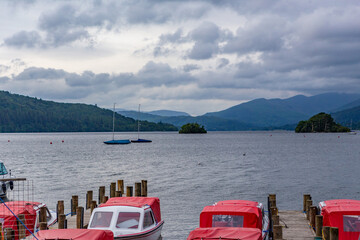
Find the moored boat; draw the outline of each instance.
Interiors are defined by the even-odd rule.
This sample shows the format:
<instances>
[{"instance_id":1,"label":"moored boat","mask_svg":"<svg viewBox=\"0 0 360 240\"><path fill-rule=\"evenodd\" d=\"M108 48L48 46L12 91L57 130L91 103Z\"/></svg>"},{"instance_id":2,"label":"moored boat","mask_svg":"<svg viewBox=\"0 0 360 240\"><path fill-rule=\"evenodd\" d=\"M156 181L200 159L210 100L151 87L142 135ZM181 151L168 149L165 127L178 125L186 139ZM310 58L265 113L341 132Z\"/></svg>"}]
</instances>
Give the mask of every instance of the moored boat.
<instances>
[{"instance_id":1,"label":"moored boat","mask_svg":"<svg viewBox=\"0 0 360 240\"><path fill-rule=\"evenodd\" d=\"M360 239L360 200L340 199L335 200L330 200L324 201L319 203L320 212L323 217L323 226L337 227L339 234L339 240L356 240Z\"/></svg>"},{"instance_id":2,"label":"moored boat","mask_svg":"<svg viewBox=\"0 0 360 240\"><path fill-rule=\"evenodd\" d=\"M100 230L80 229L53 229L49 230L40 230L32 240L38 240L59 239L84 240L112 240L114 239L113 234L113 232L108 230Z\"/></svg>"},{"instance_id":3,"label":"moored boat","mask_svg":"<svg viewBox=\"0 0 360 240\"><path fill-rule=\"evenodd\" d=\"M240 200L227 200L223 201L219 201L213 205L204 207L200 215L200 221L199 228L195 230L199 233L202 232L205 240L209 233L211 235L216 233L217 237L212 239L224 239L224 235L231 234L227 232L238 232L237 234L243 234L248 237L243 239L255 240L262 239L268 239L269 221L267 216L264 211L263 205L260 203L252 201ZM210 231L200 231L200 229L207 229L210 228L216 228L217 230ZM250 229L258 229L256 230L250 230L251 234L244 233ZM191 232L189 236L193 236ZM232 235L236 237L236 233ZM192 238L187 239L191 240Z\"/></svg>"},{"instance_id":4,"label":"moored boat","mask_svg":"<svg viewBox=\"0 0 360 240\"><path fill-rule=\"evenodd\" d=\"M0 162L0 197L6 197L6 193L10 190L13 190L14 186L14 182L11 180L10 179L14 177L11 174L11 170L10 173L9 173L5 166L3 162Z\"/></svg>"},{"instance_id":5,"label":"moored boat","mask_svg":"<svg viewBox=\"0 0 360 240\"><path fill-rule=\"evenodd\" d=\"M161 235L161 230L164 222L161 218L160 203L160 199L153 197L115 197L110 199L105 203L94 209L89 222L88 229L94 229L111 230L114 234L114 239L128 240L132 239L151 240L158 240Z\"/></svg>"},{"instance_id":6,"label":"moored boat","mask_svg":"<svg viewBox=\"0 0 360 240\"><path fill-rule=\"evenodd\" d=\"M242 240L262 240L262 235L261 230L260 230L256 228L241 228L241 230L238 229L240 228L234 227L212 227L210 228L196 228L195 230L191 231L187 239L188 240L217 240L215 239L237 240L241 239Z\"/></svg>"}]
</instances>

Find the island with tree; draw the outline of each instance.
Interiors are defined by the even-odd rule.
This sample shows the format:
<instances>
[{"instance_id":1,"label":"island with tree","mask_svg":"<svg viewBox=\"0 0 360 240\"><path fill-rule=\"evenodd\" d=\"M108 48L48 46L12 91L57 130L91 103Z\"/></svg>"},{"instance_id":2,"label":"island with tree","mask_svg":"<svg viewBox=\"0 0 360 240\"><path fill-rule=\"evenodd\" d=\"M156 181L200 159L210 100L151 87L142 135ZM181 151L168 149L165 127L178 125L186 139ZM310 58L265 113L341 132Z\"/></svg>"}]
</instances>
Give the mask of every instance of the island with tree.
<instances>
[{"instance_id":1,"label":"island with tree","mask_svg":"<svg viewBox=\"0 0 360 240\"><path fill-rule=\"evenodd\" d=\"M350 129L346 127L342 126L334 121L330 114L327 114L323 112L320 113L312 117L307 121L300 121L295 129L296 134L297 133L320 132L350 132Z\"/></svg>"},{"instance_id":2,"label":"island with tree","mask_svg":"<svg viewBox=\"0 0 360 240\"><path fill-rule=\"evenodd\" d=\"M201 126L197 123L188 123L184 125L183 125L179 131L179 133L183 133L187 134L192 133L207 133L207 132L204 127L205 126Z\"/></svg>"}]
</instances>

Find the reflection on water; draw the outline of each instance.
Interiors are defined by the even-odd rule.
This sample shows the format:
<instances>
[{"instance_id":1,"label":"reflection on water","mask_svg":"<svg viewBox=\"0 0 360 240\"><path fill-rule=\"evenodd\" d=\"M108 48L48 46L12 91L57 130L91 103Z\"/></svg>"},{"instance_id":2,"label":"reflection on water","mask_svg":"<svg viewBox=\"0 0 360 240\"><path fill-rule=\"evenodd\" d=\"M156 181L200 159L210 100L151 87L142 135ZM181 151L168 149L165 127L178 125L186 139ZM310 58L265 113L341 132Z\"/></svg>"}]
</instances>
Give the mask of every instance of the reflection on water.
<instances>
[{"instance_id":1,"label":"reflection on water","mask_svg":"<svg viewBox=\"0 0 360 240\"><path fill-rule=\"evenodd\" d=\"M253 200L266 203L267 193L277 193L277 204L280 209L302 209L302 193L312 193L314 203L331 198L347 198L360 199L357 177L360 169L359 153L360 135L336 134L297 134L290 132L210 132L204 135L186 135L174 133L141 133L144 138L153 140L152 144L106 145L102 143L111 136L106 133L0 134L1 159L16 177L25 177L35 183L34 199L45 203L54 210L58 200L65 200L65 211L69 212L71 195L79 195L79 204L85 205L85 195L88 190L94 190L94 199L97 199L98 187L105 186L108 195L110 183L123 178L126 186L147 178L149 196L158 196L161 201L162 216L165 221L162 234L165 239L185 239L190 231L198 226L199 215L203 207L220 200L235 199ZM135 133L117 133L118 138L136 138Z\"/></svg>"}]
</instances>

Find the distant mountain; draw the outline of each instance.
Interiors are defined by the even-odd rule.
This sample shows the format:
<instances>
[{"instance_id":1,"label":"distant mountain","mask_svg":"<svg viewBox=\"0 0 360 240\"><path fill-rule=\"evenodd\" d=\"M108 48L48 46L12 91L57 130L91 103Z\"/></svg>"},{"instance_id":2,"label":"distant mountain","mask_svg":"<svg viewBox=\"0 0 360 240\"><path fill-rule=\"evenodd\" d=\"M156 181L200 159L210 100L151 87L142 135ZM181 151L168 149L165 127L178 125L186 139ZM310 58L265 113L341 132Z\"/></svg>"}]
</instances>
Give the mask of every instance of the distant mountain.
<instances>
[{"instance_id":1,"label":"distant mountain","mask_svg":"<svg viewBox=\"0 0 360 240\"><path fill-rule=\"evenodd\" d=\"M13 94L4 91L0 91L0 132L99 132L112 131L112 120L113 112L110 110L99 108L97 106L82 104L59 103L51 101L45 101L40 99ZM115 126L115 131L137 131L137 122L133 119L117 114L116 119ZM141 121L141 131L177 131L176 127L172 125L163 123L158 124L145 121Z\"/></svg>"},{"instance_id":2,"label":"distant mountain","mask_svg":"<svg viewBox=\"0 0 360 240\"><path fill-rule=\"evenodd\" d=\"M191 116L188 113L184 112L177 111L165 110L157 110L155 111L146 112L153 115L163 116L165 117L182 116Z\"/></svg>"},{"instance_id":3,"label":"distant mountain","mask_svg":"<svg viewBox=\"0 0 360 240\"><path fill-rule=\"evenodd\" d=\"M337 123L341 123L340 124L353 129L360 129L360 105L356 106L358 107L351 108L341 111L333 113L331 113L332 116Z\"/></svg>"}]
</instances>

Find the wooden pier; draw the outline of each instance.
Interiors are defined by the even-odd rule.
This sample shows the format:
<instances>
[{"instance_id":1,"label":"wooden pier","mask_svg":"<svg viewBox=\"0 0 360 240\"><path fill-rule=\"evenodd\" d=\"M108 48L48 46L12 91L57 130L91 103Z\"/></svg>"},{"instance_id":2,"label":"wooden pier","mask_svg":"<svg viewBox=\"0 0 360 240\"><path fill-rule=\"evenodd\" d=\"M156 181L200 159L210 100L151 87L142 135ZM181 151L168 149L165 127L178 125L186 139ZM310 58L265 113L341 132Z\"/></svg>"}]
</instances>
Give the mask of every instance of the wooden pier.
<instances>
[{"instance_id":1,"label":"wooden pier","mask_svg":"<svg viewBox=\"0 0 360 240\"><path fill-rule=\"evenodd\" d=\"M315 236L315 232L311 229L304 213L300 211L279 211L279 216L280 224L282 227L282 232L283 239L291 239L298 240L302 239L306 240L309 239L313 240Z\"/></svg>"}]
</instances>

